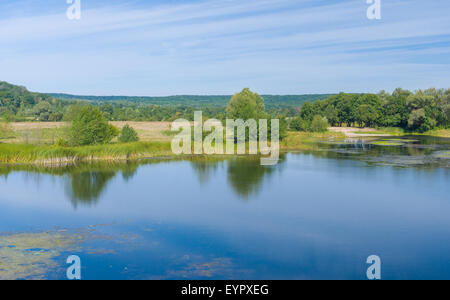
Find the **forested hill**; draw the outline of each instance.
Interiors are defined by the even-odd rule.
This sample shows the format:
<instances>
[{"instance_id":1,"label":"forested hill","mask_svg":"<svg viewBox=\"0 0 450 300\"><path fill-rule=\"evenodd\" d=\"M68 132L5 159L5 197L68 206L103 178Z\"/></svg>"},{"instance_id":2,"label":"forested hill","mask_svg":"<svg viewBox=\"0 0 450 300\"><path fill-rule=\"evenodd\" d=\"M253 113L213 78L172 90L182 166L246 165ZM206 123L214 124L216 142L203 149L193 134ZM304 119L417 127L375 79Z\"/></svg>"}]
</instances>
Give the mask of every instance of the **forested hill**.
<instances>
[{"instance_id":1,"label":"forested hill","mask_svg":"<svg viewBox=\"0 0 450 300\"><path fill-rule=\"evenodd\" d=\"M51 94L52 97L59 99L75 101L108 102L112 103L116 102L125 102L137 104L147 104L164 106L165 105L181 105L195 108L204 107L225 107L233 95L212 95L208 96L192 95L182 95L162 97L141 97L119 96L84 96L64 94ZM300 107L304 103L328 98L331 94L312 94L310 95L261 95L264 99L265 104L268 109Z\"/></svg>"},{"instance_id":2,"label":"forested hill","mask_svg":"<svg viewBox=\"0 0 450 300\"><path fill-rule=\"evenodd\" d=\"M228 95L196 96L191 95L183 96L153 97L105 96L81 96L65 94L46 94L31 92L24 87L15 85L0 81L0 119L5 119L11 121L62 121L66 115L70 115L70 109L73 104L82 103L93 105L98 107L108 120L115 121L165 121L180 118L192 119L194 110L202 110L208 117L225 118L225 108L232 96ZM267 95L263 96L267 110L275 115L280 114L288 116L294 116L303 103L327 98L331 95L323 94L315 95L297 95L287 96Z\"/></svg>"},{"instance_id":3,"label":"forested hill","mask_svg":"<svg viewBox=\"0 0 450 300\"><path fill-rule=\"evenodd\" d=\"M57 101L51 96L46 94L30 92L24 87L11 84L6 82L0 81L0 111L6 111L10 112L15 115L20 109L30 109L36 105L41 102L46 102L54 105Z\"/></svg>"}]
</instances>

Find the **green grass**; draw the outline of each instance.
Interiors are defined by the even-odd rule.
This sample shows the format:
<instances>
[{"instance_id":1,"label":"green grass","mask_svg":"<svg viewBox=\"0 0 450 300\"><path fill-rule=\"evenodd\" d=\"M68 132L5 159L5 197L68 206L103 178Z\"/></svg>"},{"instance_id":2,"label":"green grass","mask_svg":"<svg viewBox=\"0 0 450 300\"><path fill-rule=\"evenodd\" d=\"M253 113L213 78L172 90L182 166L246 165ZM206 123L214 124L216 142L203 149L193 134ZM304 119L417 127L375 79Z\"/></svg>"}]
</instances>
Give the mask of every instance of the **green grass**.
<instances>
[{"instance_id":1,"label":"green grass","mask_svg":"<svg viewBox=\"0 0 450 300\"><path fill-rule=\"evenodd\" d=\"M168 137L172 137L178 135L180 132L181 134L182 129L181 129L177 131L165 130L161 131L161 134Z\"/></svg>"},{"instance_id":2,"label":"green grass","mask_svg":"<svg viewBox=\"0 0 450 300\"><path fill-rule=\"evenodd\" d=\"M359 131L357 130L352 133L358 134L371 135L385 135L400 136L405 135L405 131L401 128L393 127L381 127L379 128L378 128L374 131Z\"/></svg>"},{"instance_id":3,"label":"green grass","mask_svg":"<svg viewBox=\"0 0 450 300\"><path fill-rule=\"evenodd\" d=\"M333 132L318 133L306 132L289 132L288 135L280 144L282 150L317 150L319 147L319 143L325 141L331 141L344 140L345 136L343 133Z\"/></svg>"},{"instance_id":4,"label":"green grass","mask_svg":"<svg viewBox=\"0 0 450 300\"><path fill-rule=\"evenodd\" d=\"M436 130L429 131L425 133L424 134L424 135L428 135L438 137L450 138L450 129L434 129Z\"/></svg>"},{"instance_id":5,"label":"green grass","mask_svg":"<svg viewBox=\"0 0 450 300\"><path fill-rule=\"evenodd\" d=\"M145 157L151 157L173 155L171 149L170 143L164 142L136 142L138 143L120 144L114 144L90 146L78 147L65 147L45 145L9 144L0 144L0 163L8 164L11 163L61 163L74 161L117 160L135 159Z\"/></svg>"}]
</instances>

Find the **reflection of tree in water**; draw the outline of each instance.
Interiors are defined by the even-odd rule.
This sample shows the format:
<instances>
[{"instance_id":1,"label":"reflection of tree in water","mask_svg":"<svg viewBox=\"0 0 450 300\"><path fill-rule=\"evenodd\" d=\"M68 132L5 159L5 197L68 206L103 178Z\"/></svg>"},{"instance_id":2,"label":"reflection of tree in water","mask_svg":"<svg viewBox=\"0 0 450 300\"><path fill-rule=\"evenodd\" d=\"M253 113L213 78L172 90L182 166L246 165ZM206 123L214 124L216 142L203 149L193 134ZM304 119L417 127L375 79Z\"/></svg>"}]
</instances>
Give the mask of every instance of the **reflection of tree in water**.
<instances>
[{"instance_id":1,"label":"reflection of tree in water","mask_svg":"<svg viewBox=\"0 0 450 300\"><path fill-rule=\"evenodd\" d=\"M262 166L259 158L240 159L230 160L228 163L228 182L235 192L245 200L246 200L253 194L257 194L261 188L264 179L270 177L276 170L280 170L285 160L285 156L281 154L278 164L274 166Z\"/></svg>"},{"instance_id":2,"label":"reflection of tree in water","mask_svg":"<svg viewBox=\"0 0 450 300\"><path fill-rule=\"evenodd\" d=\"M192 161L191 165L195 172L197 176L200 183L200 184L204 184L208 182L211 177L215 174L219 167L223 165L223 161Z\"/></svg>"},{"instance_id":3,"label":"reflection of tree in water","mask_svg":"<svg viewBox=\"0 0 450 300\"><path fill-rule=\"evenodd\" d=\"M120 171L125 182L132 179L136 173L139 163L135 162L104 163L88 163L76 165L56 166L38 166L28 165L8 166L4 168L0 168L0 176L7 180L10 173L20 171L25 171L28 178L31 178L39 185L41 175L49 175L63 177L65 192L75 208L80 204L85 205L91 205L96 203L106 188L109 181L117 175Z\"/></svg>"},{"instance_id":4,"label":"reflection of tree in water","mask_svg":"<svg viewBox=\"0 0 450 300\"><path fill-rule=\"evenodd\" d=\"M279 170L280 166L285 161L285 156L281 155L278 165L272 166L261 166L260 161L260 157L254 157L256 156L233 158L228 160L218 161L193 161L191 164L197 175L201 184L206 183L216 172L222 165L227 167L228 182L230 186L238 195L244 199L248 199L252 194L256 194L262 186L263 179L273 174L275 170Z\"/></svg>"},{"instance_id":5,"label":"reflection of tree in water","mask_svg":"<svg viewBox=\"0 0 450 300\"><path fill-rule=\"evenodd\" d=\"M116 176L116 172L108 171L88 171L86 172L78 172L72 173L65 177L66 178L65 187L66 193L69 198L74 206L76 208L79 204L88 205L96 204L100 196L104 190L109 180Z\"/></svg>"},{"instance_id":6,"label":"reflection of tree in water","mask_svg":"<svg viewBox=\"0 0 450 300\"><path fill-rule=\"evenodd\" d=\"M70 172L65 176L66 180L65 187L67 196L68 196L74 207L76 207L81 204L84 205L89 205L96 204L101 195L106 189L108 182L115 177L118 172L121 172L124 180L128 181L133 178L136 173L138 167L138 163L134 162L133 163L113 164L100 164L93 166L89 166L89 168L85 170L75 169L71 172Z\"/></svg>"}]
</instances>

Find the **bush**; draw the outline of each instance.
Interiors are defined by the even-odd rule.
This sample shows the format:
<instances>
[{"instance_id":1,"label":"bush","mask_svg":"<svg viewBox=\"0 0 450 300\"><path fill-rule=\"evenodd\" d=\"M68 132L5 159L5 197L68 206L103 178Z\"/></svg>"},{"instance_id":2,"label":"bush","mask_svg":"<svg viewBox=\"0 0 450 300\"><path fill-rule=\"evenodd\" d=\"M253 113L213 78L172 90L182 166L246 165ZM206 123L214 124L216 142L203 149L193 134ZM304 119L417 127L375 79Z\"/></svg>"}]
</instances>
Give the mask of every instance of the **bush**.
<instances>
[{"instance_id":1,"label":"bush","mask_svg":"<svg viewBox=\"0 0 450 300\"><path fill-rule=\"evenodd\" d=\"M127 143L140 141L136 131L131 127L127 124L122 128L119 138L119 141L122 143Z\"/></svg>"},{"instance_id":2,"label":"bush","mask_svg":"<svg viewBox=\"0 0 450 300\"><path fill-rule=\"evenodd\" d=\"M319 115L316 115L313 119L313 120L310 127L310 131L315 132L325 132L328 130L329 124L327 119Z\"/></svg>"},{"instance_id":3,"label":"bush","mask_svg":"<svg viewBox=\"0 0 450 300\"><path fill-rule=\"evenodd\" d=\"M89 145L106 144L110 142L113 138L117 136L119 132L117 128L109 124L103 115L97 107L88 106L78 108L73 117L72 125L70 129L69 138L70 144L73 146L80 146Z\"/></svg>"},{"instance_id":4,"label":"bush","mask_svg":"<svg viewBox=\"0 0 450 300\"><path fill-rule=\"evenodd\" d=\"M296 131L309 131L310 124L309 123L309 122L303 119L299 116L294 118L293 118L290 123L290 129Z\"/></svg>"}]
</instances>

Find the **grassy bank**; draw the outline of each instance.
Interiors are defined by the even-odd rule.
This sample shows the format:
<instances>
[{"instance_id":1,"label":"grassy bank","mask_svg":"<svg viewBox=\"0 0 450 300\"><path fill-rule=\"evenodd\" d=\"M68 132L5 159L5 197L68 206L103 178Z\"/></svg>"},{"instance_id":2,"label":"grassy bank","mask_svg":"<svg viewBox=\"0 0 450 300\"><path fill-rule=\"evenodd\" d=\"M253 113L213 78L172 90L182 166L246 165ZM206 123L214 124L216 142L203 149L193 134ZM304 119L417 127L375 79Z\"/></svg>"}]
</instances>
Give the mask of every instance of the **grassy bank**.
<instances>
[{"instance_id":1,"label":"grassy bank","mask_svg":"<svg viewBox=\"0 0 450 300\"><path fill-rule=\"evenodd\" d=\"M53 145L39 144L28 144L0 143L0 164L15 164L15 163L44 165L49 164L66 164L76 162L109 161L134 160L141 158L175 156L171 150L170 140L168 141L145 141L126 144L114 143L106 145L75 147L62 147ZM348 136L348 132L336 132L330 131L323 133L297 132L289 132L287 138L280 142L281 151L309 151L318 150L322 141L331 142L338 142L343 140ZM404 133L393 129L386 129L367 132L363 132L370 138L370 135L388 133L395 136L408 135L408 133ZM450 130L437 130L424 134L429 135L450 138ZM349 133L356 132L350 128ZM206 156L212 158L212 156Z\"/></svg>"},{"instance_id":2,"label":"grassy bank","mask_svg":"<svg viewBox=\"0 0 450 300\"><path fill-rule=\"evenodd\" d=\"M437 130L433 130L426 133L423 135L428 135L438 137L450 138L450 129L435 129Z\"/></svg>"},{"instance_id":3,"label":"grassy bank","mask_svg":"<svg viewBox=\"0 0 450 300\"><path fill-rule=\"evenodd\" d=\"M282 150L286 151L303 150L318 150L319 146L318 142L323 141L336 141L345 139L345 134L337 132L314 133L310 132L289 132L288 136L282 141L280 145Z\"/></svg>"},{"instance_id":4,"label":"grassy bank","mask_svg":"<svg viewBox=\"0 0 450 300\"><path fill-rule=\"evenodd\" d=\"M409 132L401 128L394 127L378 128L377 129L371 128L365 128L343 127L332 127L329 131L336 132L340 132L344 134L349 137L377 136L396 136L419 135L425 135L429 136L450 138L450 129L437 129L423 133Z\"/></svg>"},{"instance_id":5,"label":"grassy bank","mask_svg":"<svg viewBox=\"0 0 450 300\"><path fill-rule=\"evenodd\" d=\"M142 158L175 156L172 151L170 142L156 141L151 142L140 142L124 144L116 143L105 145L74 147L62 147L54 145L44 145L12 144L0 143L0 164L14 164L18 163L27 164L47 165L56 164L67 164L75 162L109 161L132 160ZM287 138L281 142L280 146L282 151L297 150L313 150L318 148L318 141L323 140L335 140L345 138L343 134L330 132L326 133L316 133L290 132ZM208 156L211 160L217 157L223 157L224 155Z\"/></svg>"},{"instance_id":6,"label":"grassy bank","mask_svg":"<svg viewBox=\"0 0 450 300\"><path fill-rule=\"evenodd\" d=\"M111 161L133 159L145 157L159 157L173 155L171 149L170 143L166 142L137 142L139 143L121 144L114 144L93 146L75 147L64 147L44 145L8 144L0 144L0 163L6 164L17 163L50 164L57 164L74 162L79 161L93 161L100 160Z\"/></svg>"}]
</instances>

